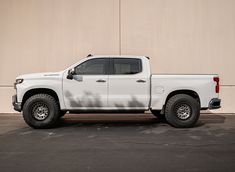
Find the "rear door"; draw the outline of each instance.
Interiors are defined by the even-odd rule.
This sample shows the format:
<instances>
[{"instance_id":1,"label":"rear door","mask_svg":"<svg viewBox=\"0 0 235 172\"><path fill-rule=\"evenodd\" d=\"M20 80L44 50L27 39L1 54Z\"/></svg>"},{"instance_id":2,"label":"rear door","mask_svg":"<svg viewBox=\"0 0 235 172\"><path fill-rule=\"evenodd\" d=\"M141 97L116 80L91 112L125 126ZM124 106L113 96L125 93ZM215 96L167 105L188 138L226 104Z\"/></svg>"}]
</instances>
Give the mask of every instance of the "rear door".
<instances>
[{"instance_id":1,"label":"rear door","mask_svg":"<svg viewBox=\"0 0 235 172\"><path fill-rule=\"evenodd\" d=\"M150 97L150 80L147 75L143 71L143 67L142 60L138 58L110 58L110 68L111 68L109 77L108 92L108 104L109 108L116 109L124 110L133 109L148 109Z\"/></svg>"}]
</instances>

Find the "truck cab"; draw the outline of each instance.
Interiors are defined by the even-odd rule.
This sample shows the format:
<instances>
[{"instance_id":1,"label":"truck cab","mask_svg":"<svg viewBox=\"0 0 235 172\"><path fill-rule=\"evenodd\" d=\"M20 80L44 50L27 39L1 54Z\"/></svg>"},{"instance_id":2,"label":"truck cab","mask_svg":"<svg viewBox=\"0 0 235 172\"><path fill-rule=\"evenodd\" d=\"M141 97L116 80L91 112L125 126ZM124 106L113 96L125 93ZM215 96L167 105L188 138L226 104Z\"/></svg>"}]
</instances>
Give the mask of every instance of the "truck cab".
<instances>
[{"instance_id":1,"label":"truck cab","mask_svg":"<svg viewBox=\"0 0 235 172\"><path fill-rule=\"evenodd\" d=\"M151 75L149 66L148 65L148 59L145 57L133 57L129 56L121 57L110 57L96 56L85 60L69 68L68 72L64 72L63 77L63 87L64 101L66 109L83 110L145 110L149 110L150 96L150 79Z\"/></svg>"}]
</instances>

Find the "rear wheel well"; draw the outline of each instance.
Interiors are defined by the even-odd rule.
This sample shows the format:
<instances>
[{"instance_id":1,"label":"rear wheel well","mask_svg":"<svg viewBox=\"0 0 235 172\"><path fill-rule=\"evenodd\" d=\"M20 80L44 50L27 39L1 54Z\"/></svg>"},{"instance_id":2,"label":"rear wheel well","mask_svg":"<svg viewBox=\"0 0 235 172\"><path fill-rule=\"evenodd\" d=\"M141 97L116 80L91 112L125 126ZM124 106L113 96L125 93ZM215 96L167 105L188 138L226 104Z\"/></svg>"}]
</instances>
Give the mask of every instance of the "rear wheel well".
<instances>
[{"instance_id":1,"label":"rear wheel well","mask_svg":"<svg viewBox=\"0 0 235 172\"><path fill-rule=\"evenodd\" d=\"M198 101L198 102L200 106L200 97L199 96L195 91L191 90L178 90L171 92L167 97L165 103L165 105L163 106L165 106L169 99L174 96L178 94L185 94L190 96L194 98Z\"/></svg>"},{"instance_id":2,"label":"rear wheel well","mask_svg":"<svg viewBox=\"0 0 235 172\"><path fill-rule=\"evenodd\" d=\"M36 94L46 94L51 95L54 99L55 97L55 99L59 106L59 99L57 94L54 90L46 88L38 88L36 89L32 89L26 92L23 97L22 104L22 108L24 105L24 104L28 98Z\"/></svg>"}]
</instances>

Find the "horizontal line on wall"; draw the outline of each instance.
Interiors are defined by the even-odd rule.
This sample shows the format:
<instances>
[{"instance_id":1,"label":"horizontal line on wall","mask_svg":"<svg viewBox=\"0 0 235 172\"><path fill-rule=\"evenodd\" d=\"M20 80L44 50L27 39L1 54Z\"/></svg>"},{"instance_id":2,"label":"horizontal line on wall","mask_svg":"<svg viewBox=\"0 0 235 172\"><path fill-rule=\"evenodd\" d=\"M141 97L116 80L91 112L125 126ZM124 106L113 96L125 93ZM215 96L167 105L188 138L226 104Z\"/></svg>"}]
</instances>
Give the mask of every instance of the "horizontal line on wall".
<instances>
[{"instance_id":1,"label":"horizontal line on wall","mask_svg":"<svg viewBox=\"0 0 235 172\"><path fill-rule=\"evenodd\" d=\"M222 87L234 87L235 85L219 85Z\"/></svg>"},{"instance_id":2,"label":"horizontal line on wall","mask_svg":"<svg viewBox=\"0 0 235 172\"><path fill-rule=\"evenodd\" d=\"M15 87L12 85L0 85L0 87Z\"/></svg>"}]
</instances>

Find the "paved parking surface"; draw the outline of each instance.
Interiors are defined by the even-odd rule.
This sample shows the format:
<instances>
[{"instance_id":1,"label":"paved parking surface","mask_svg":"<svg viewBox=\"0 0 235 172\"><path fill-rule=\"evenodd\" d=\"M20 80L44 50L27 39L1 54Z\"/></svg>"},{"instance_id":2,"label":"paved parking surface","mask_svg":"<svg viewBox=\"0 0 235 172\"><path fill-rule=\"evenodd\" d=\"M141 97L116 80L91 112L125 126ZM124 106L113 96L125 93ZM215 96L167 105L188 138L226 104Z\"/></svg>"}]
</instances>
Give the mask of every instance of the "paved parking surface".
<instances>
[{"instance_id":1,"label":"paved parking surface","mask_svg":"<svg viewBox=\"0 0 235 172\"><path fill-rule=\"evenodd\" d=\"M143 172L170 171L198 171L202 172L213 171L235 171L235 115L209 114L202 114L196 127L187 129L179 129L173 128L167 124L159 121L149 114L90 114L68 115L61 119L58 125L53 129L35 130L28 127L24 122L21 115L13 114L0 114L0 172L11 171L35 171L77 171L81 172L90 171L99 172L112 171L139 171Z\"/></svg>"}]
</instances>

